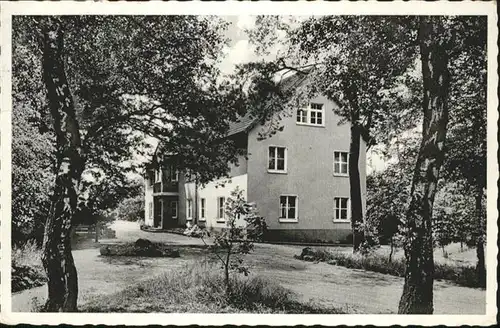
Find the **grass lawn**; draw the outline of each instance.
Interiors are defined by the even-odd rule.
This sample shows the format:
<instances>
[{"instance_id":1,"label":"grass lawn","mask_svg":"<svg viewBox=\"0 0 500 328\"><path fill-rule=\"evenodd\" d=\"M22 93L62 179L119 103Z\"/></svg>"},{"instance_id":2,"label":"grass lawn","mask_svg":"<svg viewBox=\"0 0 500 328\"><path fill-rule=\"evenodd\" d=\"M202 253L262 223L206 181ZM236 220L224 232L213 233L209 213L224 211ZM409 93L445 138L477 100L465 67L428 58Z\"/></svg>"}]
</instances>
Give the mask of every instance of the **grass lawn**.
<instances>
[{"instance_id":1,"label":"grass lawn","mask_svg":"<svg viewBox=\"0 0 500 328\"><path fill-rule=\"evenodd\" d=\"M97 296L88 300L85 304L80 307L81 312L143 312L180 313L185 312L216 313L325 313L335 314L344 313L338 309L326 307L309 302L305 303L299 302L295 293L270 280L257 276L244 277L240 275L234 275L231 280L231 292L228 296L220 267L204 262L186 266L174 272L168 272L133 285L119 292L104 296Z\"/></svg>"}]
</instances>

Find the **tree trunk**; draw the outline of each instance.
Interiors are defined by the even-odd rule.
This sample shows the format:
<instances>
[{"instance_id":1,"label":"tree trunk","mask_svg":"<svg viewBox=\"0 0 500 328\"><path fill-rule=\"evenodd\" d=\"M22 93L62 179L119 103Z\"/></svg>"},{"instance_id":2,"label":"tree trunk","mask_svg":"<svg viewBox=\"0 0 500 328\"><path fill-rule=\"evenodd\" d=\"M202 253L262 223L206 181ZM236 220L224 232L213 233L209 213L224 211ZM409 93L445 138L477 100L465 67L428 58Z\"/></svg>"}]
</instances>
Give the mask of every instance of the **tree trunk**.
<instances>
[{"instance_id":1,"label":"tree trunk","mask_svg":"<svg viewBox=\"0 0 500 328\"><path fill-rule=\"evenodd\" d=\"M229 246L228 251L226 255L225 270L225 274L226 292L226 296L229 297L231 293L231 288L229 276L230 257L232 246Z\"/></svg>"},{"instance_id":2,"label":"tree trunk","mask_svg":"<svg viewBox=\"0 0 500 328\"><path fill-rule=\"evenodd\" d=\"M77 201L78 187L83 169L83 161L81 155L81 144L78 124L75 115L75 109L64 69L63 54L63 30L60 18L54 17L48 17L43 33L43 77L47 92L47 96L56 136L57 171L51 208L47 221L44 235L42 261L48 280L48 299L44 307L44 311L53 312L73 312L77 310L78 285L77 274L71 251L71 237L72 219L77 207Z\"/></svg>"},{"instance_id":3,"label":"tree trunk","mask_svg":"<svg viewBox=\"0 0 500 328\"><path fill-rule=\"evenodd\" d=\"M351 223L353 234L353 251L356 252L359 250L360 246L364 239L363 226L362 198L361 193L360 176L359 167L360 145L360 136L361 138L360 128L354 123L352 123L351 130L350 151L348 163L349 167L350 197Z\"/></svg>"},{"instance_id":4,"label":"tree trunk","mask_svg":"<svg viewBox=\"0 0 500 328\"><path fill-rule=\"evenodd\" d=\"M476 269L479 282L479 285L484 288L486 287L486 268L485 261L484 240L485 230L483 217L482 200L484 191L482 187L478 186L476 191L475 204L476 215L478 222L478 232L476 250L477 256L477 260L478 258Z\"/></svg>"},{"instance_id":5,"label":"tree trunk","mask_svg":"<svg viewBox=\"0 0 500 328\"><path fill-rule=\"evenodd\" d=\"M392 236L390 238L390 246L389 263L393 262L392 261L392 258L394 250L394 240Z\"/></svg>"},{"instance_id":6,"label":"tree trunk","mask_svg":"<svg viewBox=\"0 0 500 328\"><path fill-rule=\"evenodd\" d=\"M432 226L432 215L433 205L440 169L444 156L444 144L446 135L448 118L447 99L449 88L448 56L443 38L446 34L441 22L443 17L421 17L419 34L419 38L422 66L424 95L423 102L423 109L424 117L422 138L412 183L410 201L406 218L406 229L405 252L406 268L403 292L399 305L399 314L433 314L433 276L434 272Z\"/></svg>"}]
</instances>

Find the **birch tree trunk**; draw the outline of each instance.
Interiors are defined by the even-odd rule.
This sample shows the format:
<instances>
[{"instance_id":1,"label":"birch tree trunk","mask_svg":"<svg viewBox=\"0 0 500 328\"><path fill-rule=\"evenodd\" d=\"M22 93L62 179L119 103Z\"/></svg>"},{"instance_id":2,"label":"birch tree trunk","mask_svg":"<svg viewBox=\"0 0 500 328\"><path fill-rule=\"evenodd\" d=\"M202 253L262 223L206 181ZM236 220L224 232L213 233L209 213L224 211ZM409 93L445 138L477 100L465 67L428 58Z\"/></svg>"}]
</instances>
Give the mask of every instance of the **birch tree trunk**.
<instances>
[{"instance_id":1,"label":"birch tree trunk","mask_svg":"<svg viewBox=\"0 0 500 328\"><path fill-rule=\"evenodd\" d=\"M402 295L399 305L399 314L433 314L433 281L434 269L432 227L431 223L433 206L440 168L444 157L444 145L447 128L448 116L447 100L449 88L448 53L444 41L444 29L442 25L442 17L420 17L419 40L421 56L423 79L423 110L424 116L422 141L420 147L412 183L410 201L406 218L406 238L404 247L406 263L405 281Z\"/></svg>"},{"instance_id":2,"label":"birch tree trunk","mask_svg":"<svg viewBox=\"0 0 500 328\"><path fill-rule=\"evenodd\" d=\"M72 219L77 207L77 198L79 185L84 165L81 153L81 143L78 123L76 119L74 106L64 68L63 51L63 29L61 20L57 17L48 17L45 22L43 33L43 55L42 62L44 82L47 90L47 94L56 140L57 171L53 198L50 212L46 224L44 236L42 262L48 278L48 299L44 307L44 311L51 312L73 312L77 310L78 285L77 273L71 251L71 237Z\"/></svg>"}]
</instances>

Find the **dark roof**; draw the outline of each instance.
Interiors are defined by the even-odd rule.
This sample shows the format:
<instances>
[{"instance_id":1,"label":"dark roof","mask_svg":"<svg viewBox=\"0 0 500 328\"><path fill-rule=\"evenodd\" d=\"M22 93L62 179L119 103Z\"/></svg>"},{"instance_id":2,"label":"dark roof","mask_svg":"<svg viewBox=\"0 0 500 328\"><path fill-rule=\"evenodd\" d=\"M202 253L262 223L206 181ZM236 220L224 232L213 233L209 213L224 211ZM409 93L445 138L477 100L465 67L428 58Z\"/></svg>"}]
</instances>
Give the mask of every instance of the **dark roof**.
<instances>
[{"instance_id":1,"label":"dark roof","mask_svg":"<svg viewBox=\"0 0 500 328\"><path fill-rule=\"evenodd\" d=\"M228 136L234 135L241 132L248 132L258 120L258 118L254 117L249 113L248 113L243 116L238 118L235 122L231 122L229 125Z\"/></svg>"}]
</instances>

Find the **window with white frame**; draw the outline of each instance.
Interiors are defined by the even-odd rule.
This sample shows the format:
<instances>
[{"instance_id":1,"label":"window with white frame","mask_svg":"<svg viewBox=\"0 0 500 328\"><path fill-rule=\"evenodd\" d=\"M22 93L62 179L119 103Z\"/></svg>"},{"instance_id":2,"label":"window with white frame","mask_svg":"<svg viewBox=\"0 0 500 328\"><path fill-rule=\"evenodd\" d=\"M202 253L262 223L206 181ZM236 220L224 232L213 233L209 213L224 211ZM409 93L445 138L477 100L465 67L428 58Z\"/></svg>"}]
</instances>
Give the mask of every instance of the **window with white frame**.
<instances>
[{"instance_id":1,"label":"window with white frame","mask_svg":"<svg viewBox=\"0 0 500 328\"><path fill-rule=\"evenodd\" d=\"M155 183L160 182L161 180L161 173L162 171L160 167L156 169L155 172Z\"/></svg>"},{"instance_id":2,"label":"window with white frame","mask_svg":"<svg viewBox=\"0 0 500 328\"><path fill-rule=\"evenodd\" d=\"M153 202L149 202L149 217L150 219L153 218Z\"/></svg>"},{"instance_id":3,"label":"window with white frame","mask_svg":"<svg viewBox=\"0 0 500 328\"><path fill-rule=\"evenodd\" d=\"M271 146L269 147L268 156L268 171L273 172L286 172L287 166L287 151L286 147Z\"/></svg>"},{"instance_id":4,"label":"window with white frame","mask_svg":"<svg viewBox=\"0 0 500 328\"><path fill-rule=\"evenodd\" d=\"M337 221L343 221L347 222L350 221L349 212L349 198L341 197L335 197L334 200L334 220Z\"/></svg>"},{"instance_id":5,"label":"window with white frame","mask_svg":"<svg viewBox=\"0 0 500 328\"><path fill-rule=\"evenodd\" d=\"M205 220L206 206L206 200L205 198L201 198L200 201L200 220L203 221Z\"/></svg>"},{"instance_id":6,"label":"window with white frame","mask_svg":"<svg viewBox=\"0 0 500 328\"><path fill-rule=\"evenodd\" d=\"M193 200L189 199L187 201L187 218L188 220L192 219L192 201Z\"/></svg>"},{"instance_id":7,"label":"window with white frame","mask_svg":"<svg viewBox=\"0 0 500 328\"><path fill-rule=\"evenodd\" d=\"M324 124L324 109L323 104L317 103L310 103L307 108L301 108L297 110L296 122L300 124L312 125L323 126Z\"/></svg>"},{"instance_id":8,"label":"window with white frame","mask_svg":"<svg viewBox=\"0 0 500 328\"><path fill-rule=\"evenodd\" d=\"M323 125L323 105L321 104L315 103L311 103L310 106L310 121L309 123L313 125Z\"/></svg>"},{"instance_id":9,"label":"window with white frame","mask_svg":"<svg viewBox=\"0 0 500 328\"><path fill-rule=\"evenodd\" d=\"M177 170L176 166L172 165L168 167L168 173L170 182L178 182L179 178L178 170Z\"/></svg>"},{"instance_id":10,"label":"window with white frame","mask_svg":"<svg viewBox=\"0 0 500 328\"><path fill-rule=\"evenodd\" d=\"M307 110L303 109L298 109L297 112L297 122L299 123L303 123L307 124L308 123Z\"/></svg>"},{"instance_id":11,"label":"window with white frame","mask_svg":"<svg viewBox=\"0 0 500 328\"><path fill-rule=\"evenodd\" d=\"M224 221L225 219L225 197L218 197L217 200L217 220L220 221Z\"/></svg>"},{"instance_id":12,"label":"window with white frame","mask_svg":"<svg viewBox=\"0 0 500 328\"><path fill-rule=\"evenodd\" d=\"M281 195L280 198L280 215L279 217L280 221L285 221L287 220L296 221L298 217L298 207L297 196L291 195Z\"/></svg>"},{"instance_id":13,"label":"window with white frame","mask_svg":"<svg viewBox=\"0 0 500 328\"><path fill-rule=\"evenodd\" d=\"M172 218L176 219L178 216L178 202L176 201L172 201L170 202L171 214Z\"/></svg>"},{"instance_id":14,"label":"window with white frame","mask_svg":"<svg viewBox=\"0 0 500 328\"><path fill-rule=\"evenodd\" d=\"M341 175L348 175L348 153L346 152L335 151L334 154L334 174Z\"/></svg>"}]
</instances>

